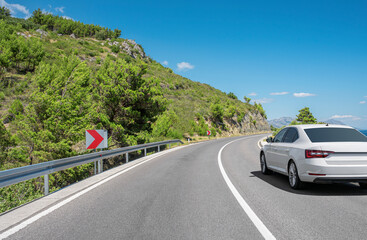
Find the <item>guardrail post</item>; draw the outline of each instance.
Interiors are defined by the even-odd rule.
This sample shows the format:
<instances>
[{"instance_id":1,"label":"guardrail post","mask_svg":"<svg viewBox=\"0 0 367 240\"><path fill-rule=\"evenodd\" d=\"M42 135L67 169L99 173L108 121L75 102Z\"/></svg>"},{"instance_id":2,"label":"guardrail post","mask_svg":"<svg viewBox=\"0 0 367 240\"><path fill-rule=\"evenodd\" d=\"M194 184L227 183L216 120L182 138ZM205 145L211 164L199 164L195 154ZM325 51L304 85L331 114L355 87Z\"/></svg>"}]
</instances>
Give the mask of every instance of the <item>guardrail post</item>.
<instances>
[{"instance_id":1,"label":"guardrail post","mask_svg":"<svg viewBox=\"0 0 367 240\"><path fill-rule=\"evenodd\" d=\"M169 149L171 149L171 142L169 145Z\"/></svg>"},{"instance_id":2,"label":"guardrail post","mask_svg":"<svg viewBox=\"0 0 367 240\"><path fill-rule=\"evenodd\" d=\"M147 156L147 149L145 147L144 152L144 156Z\"/></svg>"},{"instance_id":3,"label":"guardrail post","mask_svg":"<svg viewBox=\"0 0 367 240\"><path fill-rule=\"evenodd\" d=\"M47 174L48 175L44 175L44 195L48 195L49 193L49 175Z\"/></svg>"},{"instance_id":4,"label":"guardrail post","mask_svg":"<svg viewBox=\"0 0 367 240\"><path fill-rule=\"evenodd\" d=\"M129 161L128 153L126 153L126 163L130 162Z\"/></svg>"},{"instance_id":5,"label":"guardrail post","mask_svg":"<svg viewBox=\"0 0 367 240\"><path fill-rule=\"evenodd\" d=\"M98 174L97 173L97 164L95 160L94 162L94 175Z\"/></svg>"},{"instance_id":6,"label":"guardrail post","mask_svg":"<svg viewBox=\"0 0 367 240\"><path fill-rule=\"evenodd\" d=\"M158 145L158 152L160 152L160 145Z\"/></svg>"},{"instance_id":7,"label":"guardrail post","mask_svg":"<svg viewBox=\"0 0 367 240\"><path fill-rule=\"evenodd\" d=\"M101 173L103 170L103 160L98 160L98 173Z\"/></svg>"}]
</instances>

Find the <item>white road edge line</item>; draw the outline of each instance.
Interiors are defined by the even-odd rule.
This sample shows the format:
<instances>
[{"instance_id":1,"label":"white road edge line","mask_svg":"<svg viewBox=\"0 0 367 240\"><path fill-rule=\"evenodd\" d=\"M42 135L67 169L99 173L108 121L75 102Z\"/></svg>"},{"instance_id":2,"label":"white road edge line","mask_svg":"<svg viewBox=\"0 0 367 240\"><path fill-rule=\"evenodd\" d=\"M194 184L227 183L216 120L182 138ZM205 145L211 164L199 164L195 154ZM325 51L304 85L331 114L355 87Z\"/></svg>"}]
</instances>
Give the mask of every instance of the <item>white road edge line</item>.
<instances>
[{"instance_id":1,"label":"white road edge line","mask_svg":"<svg viewBox=\"0 0 367 240\"><path fill-rule=\"evenodd\" d=\"M222 164L221 154L225 147L232 143L236 141L242 140L244 139L237 139L226 144L221 148L218 154L218 164L223 177L226 183L238 202L250 219L254 224L258 230L266 240L273 240L277 239L274 236L259 218L251 208L246 202L238 191L233 184L226 173Z\"/></svg>"},{"instance_id":2,"label":"white road edge line","mask_svg":"<svg viewBox=\"0 0 367 240\"><path fill-rule=\"evenodd\" d=\"M41 218L47 215L57 209L72 201L90 191L120 175L137 167L156 158L166 154L167 153L189 146L190 145L186 145L181 147L175 148L161 152L160 154L150 158L144 161L130 167L120 172L116 173L89 187L73 195L53 206L45 210L26 220L4 232L0 234L0 240L2 240L14 234L20 230L24 228Z\"/></svg>"}]
</instances>

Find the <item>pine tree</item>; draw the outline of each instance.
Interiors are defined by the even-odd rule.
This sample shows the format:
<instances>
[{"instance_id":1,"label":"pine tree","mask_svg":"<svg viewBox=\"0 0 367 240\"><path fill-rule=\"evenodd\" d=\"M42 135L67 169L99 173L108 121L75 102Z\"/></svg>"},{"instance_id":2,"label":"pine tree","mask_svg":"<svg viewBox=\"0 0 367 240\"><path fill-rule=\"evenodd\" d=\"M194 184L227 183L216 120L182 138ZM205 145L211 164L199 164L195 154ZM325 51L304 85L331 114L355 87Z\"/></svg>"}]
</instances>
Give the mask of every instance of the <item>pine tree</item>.
<instances>
[{"instance_id":1,"label":"pine tree","mask_svg":"<svg viewBox=\"0 0 367 240\"><path fill-rule=\"evenodd\" d=\"M299 114L297 116L297 121L302 123L303 124L316 124L317 122L316 118L313 116L308 107L302 108L304 109L299 110Z\"/></svg>"}]
</instances>

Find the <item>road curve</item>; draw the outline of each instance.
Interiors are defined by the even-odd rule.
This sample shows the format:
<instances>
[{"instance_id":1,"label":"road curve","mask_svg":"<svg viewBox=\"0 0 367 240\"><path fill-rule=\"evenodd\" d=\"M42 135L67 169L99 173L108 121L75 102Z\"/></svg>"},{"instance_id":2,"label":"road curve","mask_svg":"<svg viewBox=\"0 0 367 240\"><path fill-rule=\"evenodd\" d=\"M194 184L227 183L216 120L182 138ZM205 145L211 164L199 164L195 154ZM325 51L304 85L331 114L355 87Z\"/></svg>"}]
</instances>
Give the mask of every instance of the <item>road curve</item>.
<instances>
[{"instance_id":1,"label":"road curve","mask_svg":"<svg viewBox=\"0 0 367 240\"><path fill-rule=\"evenodd\" d=\"M367 191L359 189L355 184L321 185L309 185L305 190L297 191L290 189L286 177L276 174L265 176L261 175L259 165L259 149L256 142L266 135L258 135L246 137L223 139L192 145L156 158L120 175L77 198L52 212L10 236L9 239L263 239L263 236L231 192L218 166L218 154L221 148L221 160L224 169L230 180L243 199L272 234L278 239L365 239L367 219Z\"/></svg>"}]
</instances>

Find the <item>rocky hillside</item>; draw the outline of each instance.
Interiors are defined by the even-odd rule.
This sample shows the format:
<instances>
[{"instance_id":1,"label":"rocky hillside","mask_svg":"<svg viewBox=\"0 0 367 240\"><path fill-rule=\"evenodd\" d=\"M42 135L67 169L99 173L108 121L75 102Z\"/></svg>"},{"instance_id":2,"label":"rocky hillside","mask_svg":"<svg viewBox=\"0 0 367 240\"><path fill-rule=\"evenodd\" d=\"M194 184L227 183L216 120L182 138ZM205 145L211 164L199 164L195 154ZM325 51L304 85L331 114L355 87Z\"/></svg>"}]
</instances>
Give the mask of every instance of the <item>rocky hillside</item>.
<instances>
[{"instance_id":1,"label":"rocky hillside","mask_svg":"<svg viewBox=\"0 0 367 240\"><path fill-rule=\"evenodd\" d=\"M85 128L103 128L109 130L110 146L123 146L169 138L179 138L205 136L207 130L211 130L214 136L228 136L269 131L265 112L260 104L244 103L231 93L227 94L206 84L195 82L176 74L169 68L163 66L146 55L144 48L133 40L119 37L121 31L81 23L43 13L37 9L28 20L14 18L0 13L0 28L2 44L0 48L0 117L10 140L6 149L10 151L7 156L20 154L24 159L37 159L36 162L72 155L83 150L84 132Z\"/></svg>"},{"instance_id":2,"label":"rocky hillside","mask_svg":"<svg viewBox=\"0 0 367 240\"><path fill-rule=\"evenodd\" d=\"M206 131L211 130L213 136L229 136L270 131L265 112L261 105L241 102L233 93L225 93L206 84L192 81L177 74L147 56L142 46L133 40L121 38L119 29L112 30L96 25L86 24L43 13L38 8L28 20L12 18L8 9L0 8L0 170L29 165L85 153L85 129L107 129L109 149L167 139L206 136ZM4 211L41 196L43 191L43 178L38 178L0 189L0 212ZM50 192L54 191L93 174L93 163L50 174ZM104 169L124 162L123 156L105 161Z\"/></svg>"}]
</instances>

